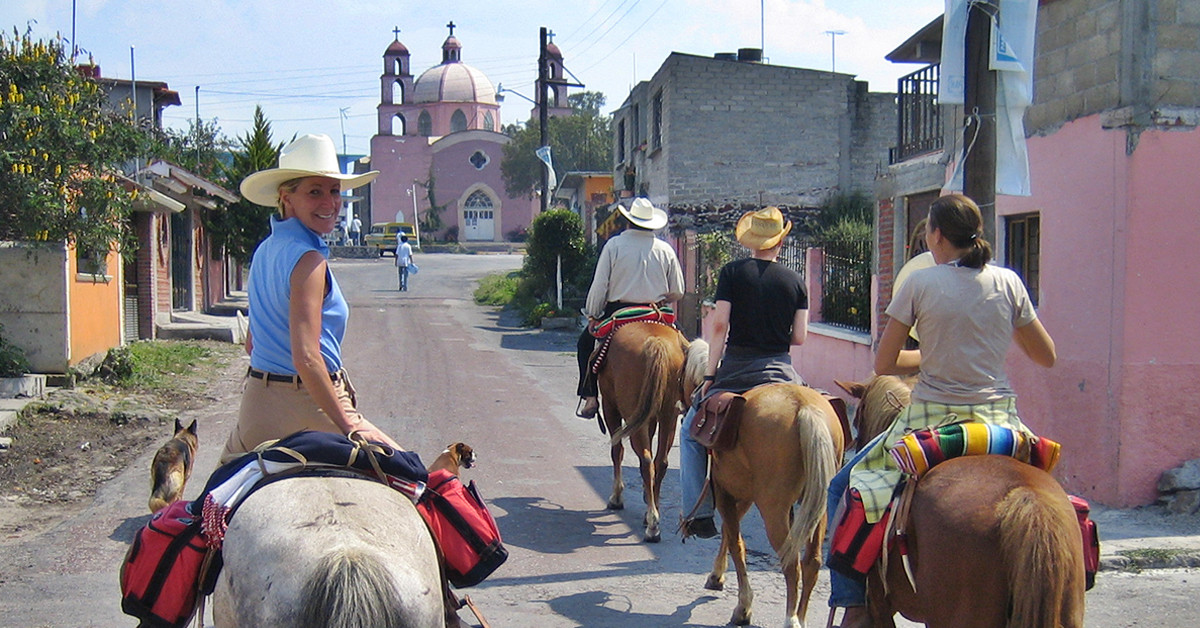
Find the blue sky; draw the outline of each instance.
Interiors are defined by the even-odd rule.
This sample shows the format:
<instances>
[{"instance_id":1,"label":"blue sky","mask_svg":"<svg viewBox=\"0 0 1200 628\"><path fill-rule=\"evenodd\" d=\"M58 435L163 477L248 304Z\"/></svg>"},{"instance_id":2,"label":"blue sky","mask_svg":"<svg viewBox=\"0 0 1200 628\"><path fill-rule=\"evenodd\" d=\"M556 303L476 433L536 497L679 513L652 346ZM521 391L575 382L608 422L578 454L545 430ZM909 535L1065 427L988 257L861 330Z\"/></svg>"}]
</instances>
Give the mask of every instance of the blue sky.
<instances>
[{"instance_id":1,"label":"blue sky","mask_svg":"<svg viewBox=\"0 0 1200 628\"><path fill-rule=\"evenodd\" d=\"M304 131L326 133L340 145L344 133L348 153L366 153L375 130L383 52L393 39L393 27L410 51L414 75L440 62L440 47L448 33L445 24L453 19L463 50L463 61L483 71L494 83L533 97L539 26L551 28L564 55L565 66L589 88L607 95L606 111L618 108L635 82L649 79L672 51L705 55L763 45L768 63L825 70L831 67L869 82L871 91L894 91L896 79L918 67L888 62L882 57L943 11L944 0L503 0L487 3L452 0L407 2L392 0L77 0L5 0L0 5L0 27L24 31L28 24L38 38L72 37L72 4L76 43L100 64L103 76L167 82L184 104L165 110L165 125L184 129L197 113L206 120L216 119L227 136L241 135L248 128L255 105L261 103L279 142ZM504 123L527 120L531 104L508 94L501 109ZM834 38L825 31L845 31Z\"/></svg>"}]
</instances>

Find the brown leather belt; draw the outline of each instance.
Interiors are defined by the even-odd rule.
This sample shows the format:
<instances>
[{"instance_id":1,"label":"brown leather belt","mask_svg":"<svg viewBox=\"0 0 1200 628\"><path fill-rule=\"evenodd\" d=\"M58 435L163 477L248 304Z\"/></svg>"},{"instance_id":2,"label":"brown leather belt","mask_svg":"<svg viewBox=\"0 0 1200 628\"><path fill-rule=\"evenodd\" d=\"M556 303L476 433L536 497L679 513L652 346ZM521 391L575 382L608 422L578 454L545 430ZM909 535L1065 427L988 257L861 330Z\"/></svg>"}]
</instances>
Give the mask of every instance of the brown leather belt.
<instances>
[{"instance_id":1,"label":"brown leather belt","mask_svg":"<svg viewBox=\"0 0 1200 628\"><path fill-rule=\"evenodd\" d=\"M270 382L275 382L297 384L301 383L301 379L299 375L294 375L270 373L249 367L247 373L250 377L263 380ZM342 379L342 372L329 373L330 380L336 384Z\"/></svg>"}]
</instances>

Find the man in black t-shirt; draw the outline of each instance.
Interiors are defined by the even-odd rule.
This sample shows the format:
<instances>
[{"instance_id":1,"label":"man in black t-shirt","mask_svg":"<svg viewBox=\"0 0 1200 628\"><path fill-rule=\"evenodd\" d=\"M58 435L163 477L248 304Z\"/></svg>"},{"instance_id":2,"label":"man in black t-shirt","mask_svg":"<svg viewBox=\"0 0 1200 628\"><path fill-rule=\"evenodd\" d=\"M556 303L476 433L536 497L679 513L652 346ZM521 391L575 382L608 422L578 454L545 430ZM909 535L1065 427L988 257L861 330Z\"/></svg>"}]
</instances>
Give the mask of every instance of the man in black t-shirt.
<instances>
[{"instance_id":1,"label":"man in black t-shirt","mask_svg":"<svg viewBox=\"0 0 1200 628\"><path fill-rule=\"evenodd\" d=\"M804 343L807 334L808 298L803 279L799 274L775 261L792 224L784 219L780 209L770 207L743 215L735 229L738 241L752 251L752 257L727 264L719 272L707 374L697 398L701 400L713 391L722 390L744 392L761 384L776 382L804 383L791 366L790 347ZM682 422L680 459L683 509L694 509L685 522L685 534L708 538L716 534L711 496L699 504L707 469L707 451L690 437L689 429L699 403L692 405Z\"/></svg>"}]
</instances>

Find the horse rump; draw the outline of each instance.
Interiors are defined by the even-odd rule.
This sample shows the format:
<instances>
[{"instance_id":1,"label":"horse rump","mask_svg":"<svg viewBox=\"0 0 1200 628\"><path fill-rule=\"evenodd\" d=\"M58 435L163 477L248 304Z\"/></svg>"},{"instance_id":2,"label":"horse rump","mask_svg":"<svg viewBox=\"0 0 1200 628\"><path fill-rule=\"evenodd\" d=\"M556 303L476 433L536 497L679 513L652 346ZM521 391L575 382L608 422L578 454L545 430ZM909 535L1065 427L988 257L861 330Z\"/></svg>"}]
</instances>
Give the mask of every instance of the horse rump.
<instances>
[{"instance_id":1,"label":"horse rump","mask_svg":"<svg viewBox=\"0 0 1200 628\"><path fill-rule=\"evenodd\" d=\"M997 505L1002 550L1007 559L1008 576L1012 597L1008 628L1029 628L1045 626L1082 626L1084 578L1081 534L1074 510L1065 494L1055 485L1051 490L1038 486L1019 486L1010 491Z\"/></svg>"}]
</instances>

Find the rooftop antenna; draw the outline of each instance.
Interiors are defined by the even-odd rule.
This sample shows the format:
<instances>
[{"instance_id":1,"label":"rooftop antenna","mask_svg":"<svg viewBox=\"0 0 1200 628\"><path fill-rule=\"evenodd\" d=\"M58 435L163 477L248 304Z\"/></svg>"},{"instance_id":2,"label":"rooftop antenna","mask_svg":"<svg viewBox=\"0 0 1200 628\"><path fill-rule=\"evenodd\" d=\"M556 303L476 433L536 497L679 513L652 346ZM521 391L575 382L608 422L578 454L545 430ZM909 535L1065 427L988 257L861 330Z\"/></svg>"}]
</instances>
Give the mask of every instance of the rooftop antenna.
<instances>
[{"instance_id":1,"label":"rooftop antenna","mask_svg":"<svg viewBox=\"0 0 1200 628\"><path fill-rule=\"evenodd\" d=\"M831 72L836 72L836 38L837 36L846 34L846 32L841 30L828 30L823 32L831 37Z\"/></svg>"}]
</instances>

